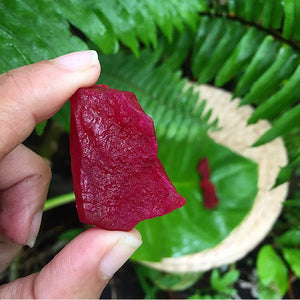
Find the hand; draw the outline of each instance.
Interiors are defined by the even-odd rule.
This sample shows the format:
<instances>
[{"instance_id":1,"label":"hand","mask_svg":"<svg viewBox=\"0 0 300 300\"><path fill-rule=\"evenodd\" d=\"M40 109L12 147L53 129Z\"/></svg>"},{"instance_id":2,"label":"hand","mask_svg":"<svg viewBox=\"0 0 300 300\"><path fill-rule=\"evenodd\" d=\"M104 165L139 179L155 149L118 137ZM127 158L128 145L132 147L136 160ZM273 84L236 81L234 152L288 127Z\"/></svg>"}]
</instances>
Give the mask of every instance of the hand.
<instances>
[{"instance_id":1,"label":"hand","mask_svg":"<svg viewBox=\"0 0 300 300\"><path fill-rule=\"evenodd\" d=\"M48 164L39 156L21 144L32 131L35 125L49 118L58 111L61 107L78 88L90 86L96 82L100 73L100 67L96 51L81 51L62 56L53 60L41 62L16 69L0 75L0 272L6 268L23 245L33 246L38 232L41 220L43 207L46 197L51 174ZM0 287L0 298L98 298L111 277L141 244L140 234L135 230L128 232L111 232L92 227L74 239L47 265L39 272L4 285Z\"/></svg>"}]
</instances>

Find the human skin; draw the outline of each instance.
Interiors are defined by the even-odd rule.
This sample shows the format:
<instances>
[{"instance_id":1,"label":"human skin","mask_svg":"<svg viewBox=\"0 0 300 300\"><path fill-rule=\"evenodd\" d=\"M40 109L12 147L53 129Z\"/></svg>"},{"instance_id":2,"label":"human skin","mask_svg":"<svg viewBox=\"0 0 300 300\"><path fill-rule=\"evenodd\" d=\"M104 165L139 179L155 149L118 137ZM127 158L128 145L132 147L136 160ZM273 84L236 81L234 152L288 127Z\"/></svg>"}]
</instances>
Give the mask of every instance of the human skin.
<instances>
[{"instance_id":1,"label":"human skin","mask_svg":"<svg viewBox=\"0 0 300 300\"><path fill-rule=\"evenodd\" d=\"M82 51L68 54L52 60L44 61L12 70L0 75L0 271L4 271L24 244L33 247L39 230L44 202L45 202L51 175L50 167L43 159L22 144L37 124L49 118L56 113L78 88L91 86L96 82L100 74L100 66L96 51ZM0 298L98 298L111 277L127 260L141 244L141 236L135 229L129 232L111 231L95 228L91 228L79 235L55 256L52 261L39 272L0 286Z\"/></svg>"}]
</instances>

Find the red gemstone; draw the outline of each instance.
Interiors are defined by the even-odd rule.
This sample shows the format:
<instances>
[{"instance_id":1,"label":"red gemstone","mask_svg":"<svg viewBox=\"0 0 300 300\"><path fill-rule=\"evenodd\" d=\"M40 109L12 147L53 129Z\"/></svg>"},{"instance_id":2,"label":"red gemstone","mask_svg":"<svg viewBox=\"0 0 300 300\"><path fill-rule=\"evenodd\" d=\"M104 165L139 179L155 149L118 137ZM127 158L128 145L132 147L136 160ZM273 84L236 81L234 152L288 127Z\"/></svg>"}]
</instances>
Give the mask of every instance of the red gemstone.
<instances>
[{"instance_id":1,"label":"red gemstone","mask_svg":"<svg viewBox=\"0 0 300 300\"><path fill-rule=\"evenodd\" d=\"M71 98L70 149L74 191L76 198L77 211L81 222L95 225L108 230L122 230L129 231L142 220L164 215L184 205L186 199L179 195L167 175L161 163L157 157L157 143L152 119L144 112L133 93L110 88L103 85L95 85L89 88L80 88Z\"/></svg>"}]
</instances>

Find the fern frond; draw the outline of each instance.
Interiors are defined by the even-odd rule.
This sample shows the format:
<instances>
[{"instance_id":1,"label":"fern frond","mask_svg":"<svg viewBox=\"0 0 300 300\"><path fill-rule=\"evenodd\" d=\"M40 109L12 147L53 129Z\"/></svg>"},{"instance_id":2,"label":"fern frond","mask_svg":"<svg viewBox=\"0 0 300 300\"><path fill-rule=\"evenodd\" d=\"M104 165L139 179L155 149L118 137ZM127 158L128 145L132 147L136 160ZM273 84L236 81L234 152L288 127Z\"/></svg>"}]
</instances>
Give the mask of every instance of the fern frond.
<instances>
[{"instance_id":1,"label":"fern frond","mask_svg":"<svg viewBox=\"0 0 300 300\"><path fill-rule=\"evenodd\" d=\"M1 73L20 66L42 60L52 58L70 51L81 50L87 49L86 44L81 40L75 36L71 36L69 26L66 19L62 17L49 5L46 6L46 2L29 0L25 1L16 1L4 0L0 2L0 35L1 67L0 71Z\"/></svg>"},{"instance_id":2,"label":"fern frond","mask_svg":"<svg viewBox=\"0 0 300 300\"><path fill-rule=\"evenodd\" d=\"M197 105L199 95L193 91L193 87L186 88L187 79L182 79L180 71L172 73L166 65L155 66L161 55L157 55L155 60L152 52L148 51L142 51L139 59L120 51L117 55L102 57L102 67L101 82L104 82L112 87L129 90L136 94L144 110L152 117L155 124L158 139L167 136L168 138L174 134L177 134L176 139L180 140L187 137L192 138L190 135L194 132L199 135L209 128L215 126L215 120L207 124L209 117L207 113L203 114L204 108L197 109ZM145 60L148 64L144 64ZM193 127L197 128L194 131Z\"/></svg>"},{"instance_id":3,"label":"fern frond","mask_svg":"<svg viewBox=\"0 0 300 300\"><path fill-rule=\"evenodd\" d=\"M299 68L300 58L300 52L296 49L280 40L277 40L273 37L255 27L248 28L245 24L230 19L211 17L206 16L201 19L197 35L196 34L191 66L193 73L200 83L205 83L215 78L215 85L221 86L233 80L236 87L234 91L234 97L238 96L242 98L241 105L246 104L252 104L257 107L249 121L249 124L255 122L262 118L278 119L282 113L292 108L290 107L300 99L300 72ZM295 122L289 122L290 130L297 125ZM273 133L283 134L285 131L274 129ZM287 118L282 120L287 123Z\"/></svg>"},{"instance_id":4,"label":"fern frond","mask_svg":"<svg viewBox=\"0 0 300 300\"><path fill-rule=\"evenodd\" d=\"M147 46L152 45L156 48L158 37L158 30L162 31L167 38L171 41L175 30L183 31L185 25L195 29L198 21L198 12L206 9L206 1L188 0L184 1L174 0L170 1L150 0L112 0L108 1L102 0L98 1L92 0L65 0L57 1L41 0L37 1L31 0L20 1L16 0L3 0L0 4L0 49L1 53L0 66L0 73L19 66L46 59L77 50L83 50L88 48L86 42L91 40L104 54L117 53L121 43L131 49L134 54L138 55L140 41ZM72 34L73 29L70 24L81 33L82 40Z\"/></svg>"},{"instance_id":5,"label":"fern frond","mask_svg":"<svg viewBox=\"0 0 300 300\"><path fill-rule=\"evenodd\" d=\"M297 0L264 0L266 1L258 0L229 0L228 4L224 10L231 16L236 16L248 22L256 23L266 28L279 30L285 39L293 39L299 41L300 39L300 2ZM283 27L281 31L281 29L283 23Z\"/></svg>"},{"instance_id":6,"label":"fern frond","mask_svg":"<svg viewBox=\"0 0 300 300\"><path fill-rule=\"evenodd\" d=\"M290 132L292 127L293 128L300 128L300 122L299 124L300 116L300 105L297 105L288 111L280 117L274 122L273 127L264 134L255 142L253 146L258 146L273 140L274 139L279 136L282 136Z\"/></svg>"},{"instance_id":7,"label":"fern frond","mask_svg":"<svg viewBox=\"0 0 300 300\"><path fill-rule=\"evenodd\" d=\"M300 73L300 65L299 65L288 81L284 84L282 88L271 97L262 103L253 113L251 117L248 121L249 124L255 123L260 119L272 119L280 114L287 109L290 109L293 104L299 99Z\"/></svg>"},{"instance_id":8,"label":"fern frond","mask_svg":"<svg viewBox=\"0 0 300 300\"><path fill-rule=\"evenodd\" d=\"M260 44L263 40L264 34L256 29L254 26L246 30L243 36L237 44L234 50L227 60L223 61L224 64L219 71L216 77L215 82L216 86L222 86L233 78L237 75L240 75L240 71L246 68L252 58L256 52Z\"/></svg>"}]
</instances>

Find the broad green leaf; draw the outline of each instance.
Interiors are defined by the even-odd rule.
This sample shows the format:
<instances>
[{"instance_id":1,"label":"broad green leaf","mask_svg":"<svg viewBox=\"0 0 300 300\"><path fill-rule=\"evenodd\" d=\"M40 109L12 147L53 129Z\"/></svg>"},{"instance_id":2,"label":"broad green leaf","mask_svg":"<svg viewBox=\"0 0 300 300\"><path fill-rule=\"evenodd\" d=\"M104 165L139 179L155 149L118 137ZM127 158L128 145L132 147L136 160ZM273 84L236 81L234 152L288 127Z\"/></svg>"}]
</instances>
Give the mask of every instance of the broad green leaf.
<instances>
[{"instance_id":1,"label":"broad green leaf","mask_svg":"<svg viewBox=\"0 0 300 300\"><path fill-rule=\"evenodd\" d=\"M265 245L260 249L257 260L256 265L259 279L262 284L266 287L270 288L280 295L284 295L287 289L288 283L288 272L287 268L282 260L272 247L271 245Z\"/></svg>"},{"instance_id":2,"label":"broad green leaf","mask_svg":"<svg viewBox=\"0 0 300 300\"><path fill-rule=\"evenodd\" d=\"M189 141L176 141L176 137L158 139L159 149L159 156L169 176L179 193L187 199L187 205L165 216L141 222L137 227L143 236L143 246L134 254L133 259L140 260L158 261L165 257L174 257L197 252L216 246L242 221L252 207L257 191L257 165L253 162L240 156L226 148L215 143L204 135ZM203 207L202 196L199 186L199 176L196 171L197 164L202 157L208 157L211 168L211 178L216 187L220 203L214 210L208 210Z\"/></svg>"},{"instance_id":3,"label":"broad green leaf","mask_svg":"<svg viewBox=\"0 0 300 300\"><path fill-rule=\"evenodd\" d=\"M273 122L273 127L270 129L259 138L253 145L254 146L258 146L271 141L279 136L282 136L291 131L291 129L296 128L300 126L299 122L300 116L300 105L298 105L288 111L279 118Z\"/></svg>"},{"instance_id":4,"label":"broad green leaf","mask_svg":"<svg viewBox=\"0 0 300 300\"><path fill-rule=\"evenodd\" d=\"M284 248L281 250L283 251L283 255L285 259L288 263L293 271L297 277L300 277L300 249Z\"/></svg>"},{"instance_id":5,"label":"broad green leaf","mask_svg":"<svg viewBox=\"0 0 300 300\"><path fill-rule=\"evenodd\" d=\"M284 246L300 246L300 230L294 229L290 229L282 235L277 239L277 243Z\"/></svg>"}]
</instances>

